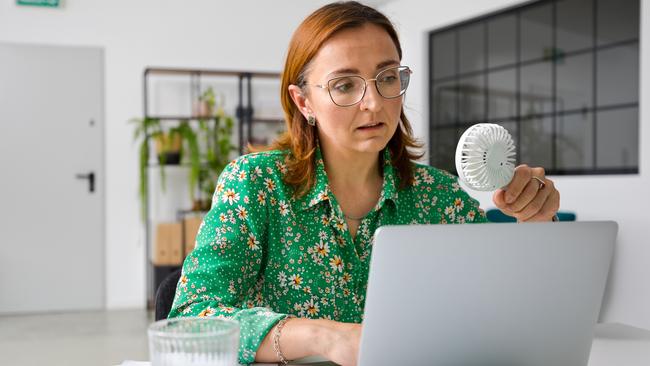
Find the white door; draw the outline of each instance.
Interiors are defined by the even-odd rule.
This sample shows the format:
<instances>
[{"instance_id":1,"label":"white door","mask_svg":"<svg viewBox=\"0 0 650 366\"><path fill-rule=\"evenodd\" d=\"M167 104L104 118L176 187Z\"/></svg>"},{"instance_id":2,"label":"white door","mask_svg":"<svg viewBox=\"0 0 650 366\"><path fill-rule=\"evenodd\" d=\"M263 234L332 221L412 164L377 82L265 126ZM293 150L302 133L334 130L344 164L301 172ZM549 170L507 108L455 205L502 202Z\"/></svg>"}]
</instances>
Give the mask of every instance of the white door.
<instances>
[{"instance_id":1,"label":"white door","mask_svg":"<svg viewBox=\"0 0 650 366\"><path fill-rule=\"evenodd\" d=\"M104 249L103 92L103 50L98 48L23 45L0 43L0 313L19 313L97 309L104 308Z\"/></svg>"}]
</instances>

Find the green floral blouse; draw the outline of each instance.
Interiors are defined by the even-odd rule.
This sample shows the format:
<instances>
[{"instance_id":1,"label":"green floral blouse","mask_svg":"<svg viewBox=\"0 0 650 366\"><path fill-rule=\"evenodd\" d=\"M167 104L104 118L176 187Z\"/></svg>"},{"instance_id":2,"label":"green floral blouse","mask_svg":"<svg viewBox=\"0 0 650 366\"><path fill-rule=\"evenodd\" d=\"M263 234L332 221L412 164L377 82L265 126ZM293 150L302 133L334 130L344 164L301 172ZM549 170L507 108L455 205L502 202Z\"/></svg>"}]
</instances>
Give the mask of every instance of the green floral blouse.
<instances>
[{"instance_id":1,"label":"green floral blouse","mask_svg":"<svg viewBox=\"0 0 650 366\"><path fill-rule=\"evenodd\" d=\"M291 187L282 182L287 169L284 163L285 152L273 151L245 155L230 163L219 178L211 207L198 231L196 247L185 260L169 317L190 316L214 316L239 320L241 329L239 359L240 363L251 363L261 342L272 327L288 314L308 318L325 318L345 322L362 322L374 230L383 225L485 222L486 218L477 201L471 198L460 188L456 177L429 166L414 164L414 184L399 190L398 175L390 161L388 149L384 151L383 190L377 205L361 222L354 240L349 232L340 207L330 190L320 150L316 155L316 183L306 195L295 199Z\"/></svg>"}]
</instances>

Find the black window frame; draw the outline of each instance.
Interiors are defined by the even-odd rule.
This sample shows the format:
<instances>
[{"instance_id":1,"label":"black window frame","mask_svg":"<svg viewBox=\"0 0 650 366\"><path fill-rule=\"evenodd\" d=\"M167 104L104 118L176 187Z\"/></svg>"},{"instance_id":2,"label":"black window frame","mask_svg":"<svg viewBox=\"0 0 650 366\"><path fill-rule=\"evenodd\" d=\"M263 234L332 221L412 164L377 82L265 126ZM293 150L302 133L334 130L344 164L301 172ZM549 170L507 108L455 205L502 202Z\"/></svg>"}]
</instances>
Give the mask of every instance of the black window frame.
<instances>
[{"instance_id":1,"label":"black window frame","mask_svg":"<svg viewBox=\"0 0 650 366\"><path fill-rule=\"evenodd\" d=\"M597 163L598 149L598 112L636 108L637 117L636 124L640 127L640 82L636 92L636 102L632 101L610 105L599 105L597 93L598 65L598 51L624 46L635 46L637 54L640 54L640 18L636 37L599 45L598 34L598 0L591 0L593 8L592 21L592 41L590 46L565 52L558 49L557 4L560 0L539 0L519 5L430 31L428 35L428 66L429 136L429 157L431 165L440 167L456 174L452 151L442 164L437 158L435 139L439 130L447 139L454 129L458 139L463 130L476 123L516 123L516 132L515 139L517 146L517 162L521 163L520 158L520 145L523 120L533 118L552 120L552 131L550 136L551 166L544 166L548 175L591 175L614 174L638 174L640 157L637 155L636 166L631 167L599 168ZM557 104L557 59L584 54L592 54L592 91L590 107L559 111ZM593 131L591 146L592 159L590 168L558 168L558 116L590 113ZM521 62L521 13L539 6L551 6L552 47L551 54ZM524 66L550 62L552 70L551 113L524 114L522 110L521 81L521 70ZM489 43L488 24L490 20L509 15L515 15L516 39L515 62L489 68ZM488 103L490 95L488 80L489 72L512 70L516 71L516 115L508 118L490 118ZM483 25L484 59L482 70L460 73L460 30L481 24ZM461 111L461 93L458 86L461 79L470 77L483 78L484 119L473 121L460 121ZM446 33L453 33L455 44L454 75L434 79L434 37ZM436 102L434 98L435 86L442 83L455 83L455 111L453 115L453 123L445 123L442 117L440 124L436 119ZM444 140L440 147L446 151L452 144ZM641 65L639 60L637 69L634 71L639 78ZM640 143L637 139L636 151L640 156ZM640 10L640 0L635 0Z\"/></svg>"}]
</instances>

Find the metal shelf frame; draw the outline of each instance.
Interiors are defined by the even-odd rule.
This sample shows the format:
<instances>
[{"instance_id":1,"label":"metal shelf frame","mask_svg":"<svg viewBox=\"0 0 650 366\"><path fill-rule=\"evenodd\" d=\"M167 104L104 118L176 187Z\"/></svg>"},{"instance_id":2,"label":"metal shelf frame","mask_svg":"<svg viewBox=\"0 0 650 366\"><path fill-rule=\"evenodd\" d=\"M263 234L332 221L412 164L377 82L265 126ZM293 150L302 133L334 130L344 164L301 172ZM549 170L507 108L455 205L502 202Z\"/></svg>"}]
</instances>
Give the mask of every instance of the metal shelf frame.
<instances>
[{"instance_id":1,"label":"metal shelf frame","mask_svg":"<svg viewBox=\"0 0 650 366\"><path fill-rule=\"evenodd\" d=\"M237 78L237 92L238 96L235 115L238 132L238 141L239 153L243 154L253 135L253 125L257 123L279 123L285 120L280 117L273 117L255 116L252 101L252 79L279 79L281 75L276 72L229 70L199 69L156 67L146 67L143 73L143 108L144 118L157 119L165 123L177 123L182 120L207 120L215 117L192 115L184 116L180 115L168 116L151 114L149 102L150 87L149 83L151 76L177 75L181 76L185 75L190 77L190 105L200 97L202 77L219 76ZM160 266L156 269L151 260L151 243L152 237L151 228L152 224L149 209L149 203L151 199L151 192L147 186L146 194L145 221L147 305L150 310L154 307L155 293L157 287L156 280L156 273L163 275L178 266ZM182 210L177 213L177 217L185 216L189 211ZM148 182L149 169L146 170ZM148 164L148 166L156 166L156 164ZM145 137L149 132L145 130Z\"/></svg>"}]
</instances>

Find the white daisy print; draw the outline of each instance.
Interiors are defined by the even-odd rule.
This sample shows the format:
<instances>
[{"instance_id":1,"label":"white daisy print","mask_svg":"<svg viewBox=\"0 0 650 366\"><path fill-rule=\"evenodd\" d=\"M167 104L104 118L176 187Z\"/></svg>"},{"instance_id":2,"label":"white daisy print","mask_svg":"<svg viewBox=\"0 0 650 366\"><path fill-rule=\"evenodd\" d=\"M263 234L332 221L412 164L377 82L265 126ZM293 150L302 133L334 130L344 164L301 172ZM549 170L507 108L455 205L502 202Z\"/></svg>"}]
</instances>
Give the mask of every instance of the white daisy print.
<instances>
[{"instance_id":1,"label":"white daisy print","mask_svg":"<svg viewBox=\"0 0 650 366\"><path fill-rule=\"evenodd\" d=\"M332 270L340 272L344 271L343 270L343 262L340 256L336 255L334 257L330 259L329 263L332 269Z\"/></svg>"},{"instance_id":2,"label":"white daisy print","mask_svg":"<svg viewBox=\"0 0 650 366\"><path fill-rule=\"evenodd\" d=\"M223 193L222 200L224 203L227 202L232 205L234 203L238 201L239 201L239 193L235 192L234 189L230 188Z\"/></svg>"},{"instance_id":3,"label":"white daisy print","mask_svg":"<svg viewBox=\"0 0 650 366\"><path fill-rule=\"evenodd\" d=\"M239 172L238 176L238 180L241 182L245 180L247 175L246 171L243 170Z\"/></svg>"},{"instance_id":4,"label":"white daisy print","mask_svg":"<svg viewBox=\"0 0 650 366\"><path fill-rule=\"evenodd\" d=\"M283 216L286 216L289 212L289 206L285 201L281 200L278 205L280 214Z\"/></svg>"},{"instance_id":5,"label":"white daisy print","mask_svg":"<svg viewBox=\"0 0 650 366\"><path fill-rule=\"evenodd\" d=\"M257 178L262 176L262 171L260 167L258 166L256 166L253 170L250 176L251 181L255 181Z\"/></svg>"},{"instance_id":6,"label":"white daisy print","mask_svg":"<svg viewBox=\"0 0 650 366\"><path fill-rule=\"evenodd\" d=\"M235 209L238 218L242 220L245 220L248 216L248 212L246 208L240 205L236 210Z\"/></svg>"},{"instance_id":7,"label":"white daisy print","mask_svg":"<svg viewBox=\"0 0 650 366\"><path fill-rule=\"evenodd\" d=\"M264 191L260 190L259 189L257 196L257 202L261 205L265 205L266 201L266 194Z\"/></svg>"},{"instance_id":8,"label":"white daisy print","mask_svg":"<svg viewBox=\"0 0 650 366\"><path fill-rule=\"evenodd\" d=\"M298 274L292 274L289 278L289 283L293 289L300 289L302 285L303 281L303 278Z\"/></svg>"},{"instance_id":9,"label":"white daisy print","mask_svg":"<svg viewBox=\"0 0 650 366\"><path fill-rule=\"evenodd\" d=\"M281 287L286 287L287 277L285 273L286 272L280 271L282 272L279 272L277 277L278 281L279 282Z\"/></svg>"},{"instance_id":10,"label":"white daisy print","mask_svg":"<svg viewBox=\"0 0 650 366\"><path fill-rule=\"evenodd\" d=\"M456 210L456 212L460 212L463 208L464 207L464 203L462 199L460 198L456 198L454 201L454 206Z\"/></svg>"},{"instance_id":11,"label":"white daisy print","mask_svg":"<svg viewBox=\"0 0 650 366\"><path fill-rule=\"evenodd\" d=\"M260 249L259 242L256 237L253 233L249 233L249 236L247 242L248 247L252 250L256 250Z\"/></svg>"},{"instance_id":12,"label":"white daisy print","mask_svg":"<svg viewBox=\"0 0 650 366\"><path fill-rule=\"evenodd\" d=\"M272 192L276 187L276 182L269 178L265 178L264 180L264 184L266 188L269 192Z\"/></svg>"},{"instance_id":13,"label":"white daisy print","mask_svg":"<svg viewBox=\"0 0 650 366\"><path fill-rule=\"evenodd\" d=\"M318 315L319 311L319 304L314 302L313 298L308 301L306 301L303 305L303 307L306 312L306 314L313 317Z\"/></svg>"},{"instance_id":14,"label":"white daisy print","mask_svg":"<svg viewBox=\"0 0 650 366\"><path fill-rule=\"evenodd\" d=\"M206 317L213 316L215 313L216 315L216 310L208 306L198 314L198 317Z\"/></svg>"},{"instance_id":15,"label":"white daisy print","mask_svg":"<svg viewBox=\"0 0 650 366\"><path fill-rule=\"evenodd\" d=\"M330 251L329 244L326 242L321 241L320 243L316 245L314 249L315 253L316 253L322 257L324 257L328 255Z\"/></svg>"}]
</instances>

